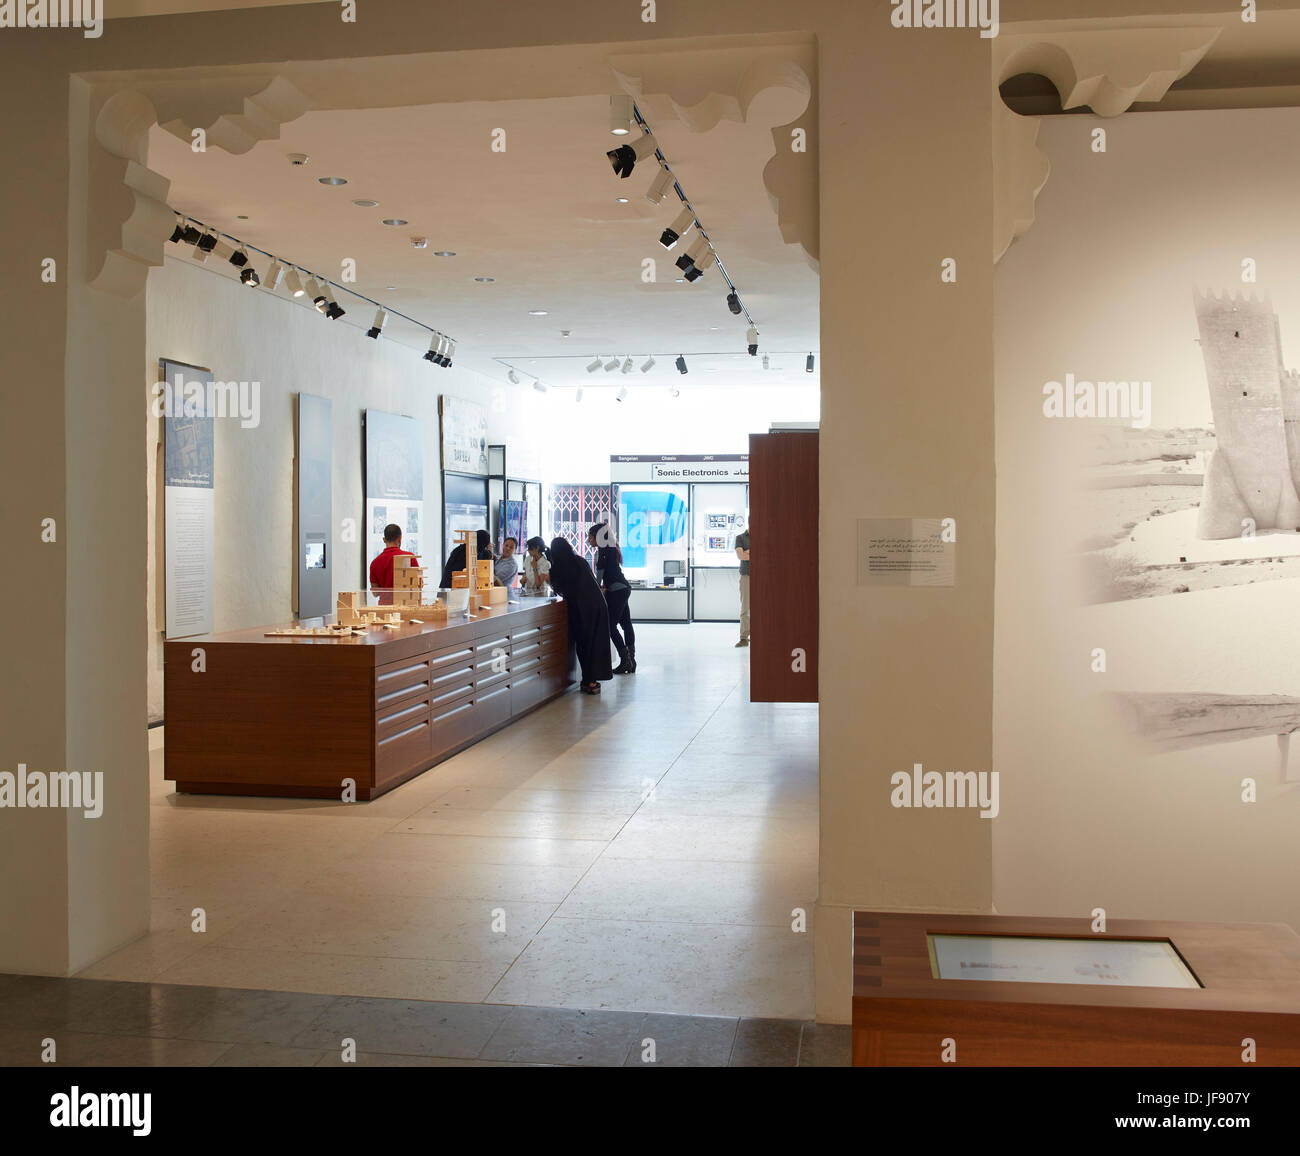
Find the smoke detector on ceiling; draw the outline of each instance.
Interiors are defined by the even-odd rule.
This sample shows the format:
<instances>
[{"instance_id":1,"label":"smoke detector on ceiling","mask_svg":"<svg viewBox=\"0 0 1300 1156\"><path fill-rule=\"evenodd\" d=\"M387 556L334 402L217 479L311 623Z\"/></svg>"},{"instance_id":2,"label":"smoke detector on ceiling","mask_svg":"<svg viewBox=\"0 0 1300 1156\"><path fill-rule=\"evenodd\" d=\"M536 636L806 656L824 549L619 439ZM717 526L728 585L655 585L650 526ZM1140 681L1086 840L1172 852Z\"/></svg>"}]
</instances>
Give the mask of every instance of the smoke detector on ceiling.
<instances>
[{"instance_id":1,"label":"smoke detector on ceiling","mask_svg":"<svg viewBox=\"0 0 1300 1156\"><path fill-rule=\"evenodd\" d=\"M309 155L300 153L290 153L287 158L292 165L297 166L305 166L309 160Z\"/></svg>"}]
</instances>

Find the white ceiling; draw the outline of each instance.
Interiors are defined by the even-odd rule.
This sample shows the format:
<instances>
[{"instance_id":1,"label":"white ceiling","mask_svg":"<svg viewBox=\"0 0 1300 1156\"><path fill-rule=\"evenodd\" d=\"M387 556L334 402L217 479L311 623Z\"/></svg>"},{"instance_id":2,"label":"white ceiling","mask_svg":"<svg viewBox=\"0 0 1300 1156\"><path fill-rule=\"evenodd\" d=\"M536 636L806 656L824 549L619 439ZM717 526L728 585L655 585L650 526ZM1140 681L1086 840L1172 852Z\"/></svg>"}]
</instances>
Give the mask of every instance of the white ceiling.
<instances>
[{"instance_id":1,"label":"white ceiling","mask_svg":"<svg viewBox=\"0 0 1300 1156\"><path fill-rule=\"evenodd\" d=\"M715 267L696 283L676 283L675 257L656 243L660 232L681 208L674 194L656 208L643 198L655 165L642 165L626 180L617 179L603 154L623 140L610 135L608 96L580 96L541 100L479 102L377 110L313 111L284 126L280 140L262 142L241 156L215 149L199 153L160 127L151 136L149 166L172 180L172 207L283 259L339 282L344 258L356 260L356 290L455 338L457 364L502 381L509 366L554 386L658 385L680 380L672 360L685 353L692 384L816 386L820 375L805 373L805 357L818 343L818 278L800 247L784 244L761 174L773 151L772 116L751 116L749 124L724 120L708 133L693 133L676 120L652 127L760 331L760 350L771 354L770 370L745 354L746 320L725 307L726 285ZM597 355L657 359L650 374L586 373L585 366ZM384 336L424 351L429 335L392 318ZM368 328L374 308L340 294L346 323ZM656 260L656 283L642 282L642 260ZM493 129L505 129L505 152L492 151ZM309 154L306 167L293 167L285 157L294 152ZM317 182L324 176L345 177L348 184L331 188ZM385 227L382 218L409 220L406 227ZM423 251L411 247L412 236L429 239ZM377 208L354 207L360 198L377 200Z\"/></svg>"}]
</instances>

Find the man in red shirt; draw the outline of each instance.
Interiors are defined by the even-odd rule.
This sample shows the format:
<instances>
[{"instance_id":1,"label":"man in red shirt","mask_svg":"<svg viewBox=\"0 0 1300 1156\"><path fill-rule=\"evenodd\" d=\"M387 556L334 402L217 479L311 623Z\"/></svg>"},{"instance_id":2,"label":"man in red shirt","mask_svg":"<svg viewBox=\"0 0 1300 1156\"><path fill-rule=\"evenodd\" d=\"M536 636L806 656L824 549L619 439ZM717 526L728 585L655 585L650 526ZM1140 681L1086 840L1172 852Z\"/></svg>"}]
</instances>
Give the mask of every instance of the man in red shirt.
<instances>
[{"instance_id":1,"label":"man in red shirt","mask_svg":"<svg viewBox=\"0 0 1300 1156\"><path fill-rule=\"evenodd\" d=\"M391 604L392 600L391 592L393 585L394 557L401 555L416 558L415 554L401 549L402 533L401 527L396 524L388 524L384 531L385 549L371 561L369 571L371 590L376 593L381 592L379 602L383 605Z\"/></svg>"}]
</instances>

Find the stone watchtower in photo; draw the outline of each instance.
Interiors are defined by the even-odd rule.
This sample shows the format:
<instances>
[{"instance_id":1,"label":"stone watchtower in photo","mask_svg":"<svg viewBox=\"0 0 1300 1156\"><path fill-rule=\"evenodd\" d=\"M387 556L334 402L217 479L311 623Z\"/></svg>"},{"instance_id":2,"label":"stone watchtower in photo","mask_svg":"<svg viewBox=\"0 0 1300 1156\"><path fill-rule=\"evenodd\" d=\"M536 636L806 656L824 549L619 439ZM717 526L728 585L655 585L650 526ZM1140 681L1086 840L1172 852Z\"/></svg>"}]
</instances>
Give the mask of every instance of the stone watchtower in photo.
<instances>
[{"instance_id":1,"label":"stone watchtower in photo","mask_svg":"<svg viewBox=\"0 0 1300 1156\"><path fill-rule=\"evenodd\" d=\"M1300 530L1300 425L1300 379L1283 368L1279 321L1268 296L1256 300L1246 293L1239 297L1197 292L1194 301L1217 442L1207 467L1196 535L1207 540L1240 537L1248 528Z\"/></svg>"}]
</instances>

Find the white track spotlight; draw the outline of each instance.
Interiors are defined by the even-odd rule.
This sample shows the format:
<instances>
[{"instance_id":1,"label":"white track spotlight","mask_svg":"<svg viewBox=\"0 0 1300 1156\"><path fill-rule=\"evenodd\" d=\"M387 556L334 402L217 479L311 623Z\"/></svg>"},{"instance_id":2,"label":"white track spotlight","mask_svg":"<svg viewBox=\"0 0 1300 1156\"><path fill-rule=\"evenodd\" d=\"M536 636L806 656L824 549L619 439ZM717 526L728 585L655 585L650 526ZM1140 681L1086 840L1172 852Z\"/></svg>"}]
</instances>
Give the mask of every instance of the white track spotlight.
<instances>
[{"instance_id":1,"label":"white track spotlight","mask_svg":"<svg viewBox=\"0 0 1300 1156\"><path fill-rule=\"evenodd\" d=\"M680 397L680 390L674 386L669 389L670 397L675 398Z\"/></svg>"},{"instance_id":2,"label":"white track spotlight","mask_svg":"<svg viewBox=\"0 0 1300 1156\"><path fill-rule=\"evenodd\" d=\"M519 383L519 378L513 368L508 370L507 379L511 384L518 385Z\"/></svg>"},{"instance_id":3,"label":"white track spotlight","mask_svg":"<svg viewBox=\"0 0 1300 1156\"><path fill-rule=\"evenodd\" d=\"M633 358L629 355L622 364L621 371L624 374L629 374L633 366Z\"/></svg>"},{"instance_id":4,"label":"white track spotlight","mask_svg":"<svg viewBox=\"0 0 1300 1156\"><path fill-rule=\"evenodd\" d=\"M685 252L678 257L675 263L676 267L690 280L695 272L698 280L697 266L709 249L707 238L703 234L699 234Z\"/></svg>"},{"instance_id":5,"label":"white track spotlight","mask_svg":"<svg viewBox=\"0 0 1300 1156\"><path fill-rule=\"evenodd\" d=\"M814 372L815 361L814 356L811 352L807 355L806 364L806 372L810 374Z\"/></svg>"},{"instance_id":6,"label":"white track spotlight","mask_svg":"<svg viewBox=\"0 0 1300 1156\"><path fill-rule=\"evenodd\" d=\"M629 94L619 93L610 96L610 134L618 136L625 136L631 134L634 117L634 108L633 99Z\"/></svg>"},{"instance_id":7,"label":"white track spotlight","mask_svg":"<svg viewBox=\"0 0 1300 1156\"><path fill-rule=\"evenodd\" d=\"M436 364L440 364L440 359L443 339L435 331L431 336L431 341L428 351L423 355L423 359L432 362Z\"/></svg>"},{"instance_id":8,"label":"white track spotlight","mask_svg":"<svg viewBox=\"0 0 1300 1156\"><path fill-rule=\"evenodd\" d=\"M679 373L685 375L688 371L687 365L683 355L679 355L675 363Z\"/></svg>"},{"instance_id":9,"label":"white track spotlight","mask_svg":"<svg viewBox=\"0 0 1300 1156\"><path fill-rule=\"evenodd\" d=\"M443 354L442 364L444 368L450 368L453 363L453 357L455 352L456 346L454 341L447 339Z\"/></svg>"},{"instance_id":10,"label":"white track spotlight","mask_svg":"<svg viewBox=\"0 0 1300 1156\"><path fill-rule=\"evenodd\" d=\"M257 287L260 283L260 278L255 268L251 264L241 270L240 275L240 279L243 284L249 287Z\"/></svg>"},{"instance_id":11,"label":"white track spotlight","mask_svg":"<svg viewBox=\"0 0 1300 1156\"><path fill-rule=\"evenodd\" d=\"M533 388L539 392L543 393L547 392L548 387L538 378L533 384Z\"/></svg>"},{"instance_id":12,"label":"white track spotlight","mask_svg":"<svg viewBox=\"0 0 1300 1156\"><path fill-rule=\"evenodd\" d=\"M285 266L274 258L263 281L264 287L269 290L273 291L279 288L285 277Z\"/></svg>"},{"instance_id":13,"label":"white track spotlight","mask_svg":"<svg viewBox=\"0 0 1300 1156\"><path fill-rule=\"evenodd\" d=\"M726 301L728 308L733 315L739 315L742 311L742 306L737 294L733 288L727 296Z\"/></svg>"},{"instance_id":14,"label":"white track spotlight","mask_svg":"<svg viewBox=\"0 0 1300 1156\"><path fill-rule=\"evenodd\" d=\"M616 397L616 402L623 402L629 396L629 389L624 385L619 391Z\"/></svg>"},{"instance_id":15,"label":"white track spotlight","mask_svg":"<svg viewBox=\"0 0 1300 1156\"><path fill-rule=\"evenodd\" d=\"M647 373L656 365L654 357L650 356L646 362L641 365L640 370L643 373Z\"/></svg>"},{"instance_id":16,"label":"white track spotlight","mask_svg":"<svg viewBox=\"0 0 1300 1156\"><path fill-rule=\"evenodd\" d=\"M387 313L385 309L381 307L377 309L371 328L367 330L366 337L373 339L377 339L380 337L387 318Z\"/></svg>"},{"instance_id":17,"label":"white track spotlight","mask_svg":"<svg viewBox=\"0 0 1300 1156\"><path fill-rule=\"evenodd\" d=\"M688 231L695 222L694 213L687 207L677 216L669 227L664 230L658 242L666 249L672 249L680 238Z\"/></svg>"},{"instance_id":18,"label":"white track spotlight","mask_svg":"<svg viewBox=\"0 0 1300 1156\"><path fill-rule=\"evenodd\" d=\"M306 288L306 295L312 302L317 311L323 313L327 307L327 300L323 285L314 277L308 281Z\"/></svg>"},{"instance_id":19,"label":"white track spotlight","mask_svg":"<svg viewBox=\"0 0 1300 1156\"><path fill-rule=\"evenodd\" d=\"M668 190L672 186L673 178L671 172L661 165L659 172L650 185L645 195L650 204L659 205L662 201Z\"/></svg>"},{"instance_id":20,"label":"white track spotlight","mask_svg":"<svg viewBox=\"0 0 1300 1156\"><path fill-rule=\"evenodd\" d=\"M292 296L296 298L303 296L305 292L301 278L296 268L290 268L286 275L285 281L286 287Z\"/></svg>"},{"instance_id":21,"label":"white track spotlight","mask_svg":"<svg viewBox=\"0 0 1300 1156\"><path fill-rule=\"evenodd\" d=\"M620 359L616 356L604 365L605 372L611 372L617 369L620 365Z\"/></svg>"},{"instance_id":22,"label":"white track spotlight","mask_svg":"<svg viewBox=\"0 0 1300 1156\"><path fill-rule=\"evenodd\" d=\"M218 239L217 244L213 247L212 252L218 259L224 260L228 260L233 264L239 265L246 263L246 255L243 262L235 262L233 258L237 255L233 247Z\"/></svg>"},{"instance_id":23,"label":"white track spotlight","mask_svg":"<svg viewBox=\"0 0 1300 1156\"><path fill-rule=\"evenodd\" d=\"M578 388L575 393L575 402L580 403L583 397L583 390L580 388Z\"/></svg>"},{"instance_id":24,"label":"white track spotlight","mask_svg":"<svg viewBox=\"0 0 1300 1156\"><path fill-rule=\"evenodd\" d=\"M768 355L764 353L762 360L762 367L765 371L770 369L770 360Z\"/></svg>"},{"instance_id":25,"label":"white track spotlight","mask_svg":"<svg viewBox=\"0 0 1300 1156\"><path fill-rule=\"evenodd\" d=\"M757 356L758 348L758 332L756 328L750 327L747 332L747 351L750 356Z\"/></svg>"},{"instance_id":26,"label":"white track spotlight","mask_svg":"<svg viewBox=\"0 0 1300 1156\"><path fill-rule=\"evenodd\" d=\"M631 175L638 161L642 161L655 156L658 146L653 134L644 133L632 143L627 143L607 152L607 156L616 175L624 180Z\"/></svg>"},{"instance_id":27,"label":"white track spotlight","mask_svg":"<svg viewBox=\"0 0 1300 1156\"><path fill-rule=\"evenodd\" d=\"M593 362L586 366L587 373L594 373L600 369L603 363L601 358L598 356Z\"/></svg>"}]
</instances>

